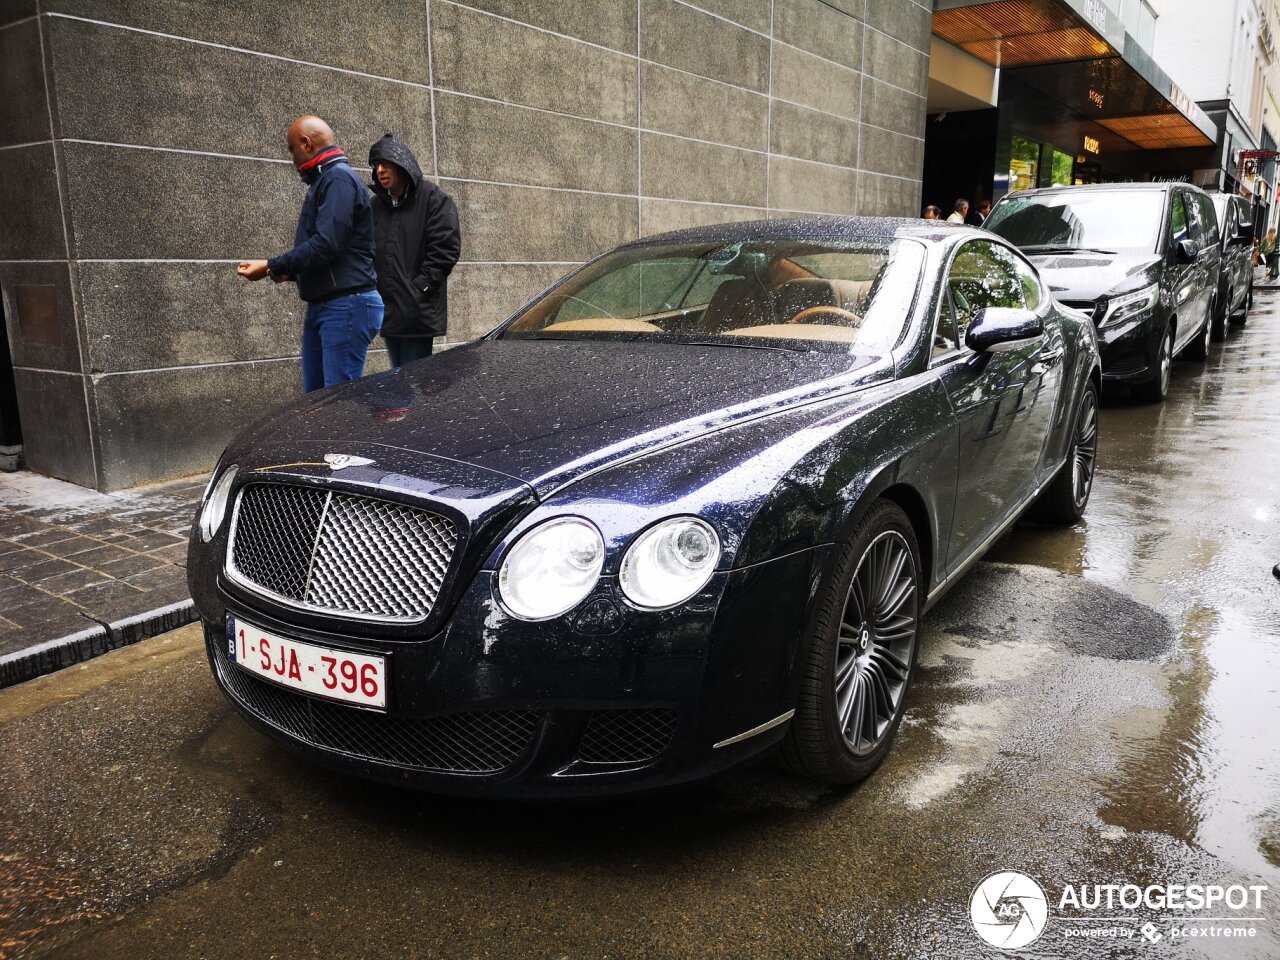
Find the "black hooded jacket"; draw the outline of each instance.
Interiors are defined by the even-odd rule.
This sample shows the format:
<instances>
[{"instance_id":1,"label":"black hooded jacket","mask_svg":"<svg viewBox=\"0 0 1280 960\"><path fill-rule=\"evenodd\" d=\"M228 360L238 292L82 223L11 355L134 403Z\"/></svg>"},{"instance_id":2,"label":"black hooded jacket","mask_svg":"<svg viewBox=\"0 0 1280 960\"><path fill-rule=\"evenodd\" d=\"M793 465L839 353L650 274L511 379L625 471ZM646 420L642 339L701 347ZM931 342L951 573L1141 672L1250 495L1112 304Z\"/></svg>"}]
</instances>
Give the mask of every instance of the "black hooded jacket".
<instances>
[{"instance_id":1,"label":"black hooded jacket","mask_svg":"<svg viewBox=\"0 0 1280 960\"><path fill-rule=\"evenodd\" d=\"M426 179L409 147L395 135L388 132L373 145L369 153L369 164L386 163L397 166L409 182L405 195L398 203L374 178L372 186L377 286L386 307L381 334L396 337L424 337L445 335L447 325L447 277L460 257L461 241L455 202L436 184Z\"/></svg>"}]
</instances>

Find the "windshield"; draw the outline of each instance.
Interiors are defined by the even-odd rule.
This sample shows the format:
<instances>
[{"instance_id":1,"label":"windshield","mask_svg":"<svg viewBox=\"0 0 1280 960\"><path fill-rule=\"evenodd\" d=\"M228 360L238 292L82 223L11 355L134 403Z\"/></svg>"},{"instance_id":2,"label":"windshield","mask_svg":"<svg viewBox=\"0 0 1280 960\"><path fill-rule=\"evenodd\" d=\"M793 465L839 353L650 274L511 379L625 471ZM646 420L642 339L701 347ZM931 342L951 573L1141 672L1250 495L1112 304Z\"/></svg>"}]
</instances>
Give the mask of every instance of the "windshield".
<instances>
[{"instance_id":1,"label":"windshield","mask_svg":"<svg viewBox=\"0 0 1280 960\"><path fill-rule=\"evenodd\" d=\"M1106 190L1102 191L1077 190L1006 199L997 206L984 226L1028 253L1067 249L1083 249L1109 252L1154 250L1162 223L1164 192L1151 190L1139 191Z\"/></svg>"},{"instance_id":2,"label":"windshield","mask_svg":"<svg viewBox=\"0 0 1280 960\"><path fill-rule=\"evenodd\" d=\"M779 240L661 245L624 249L601 258L528 306L499 335L504 338L547 338L649 340L778 349L884 353L898 344L909 319L924 260L924 246L916 241L853 242Z\"/></svg>"}]
</instances>

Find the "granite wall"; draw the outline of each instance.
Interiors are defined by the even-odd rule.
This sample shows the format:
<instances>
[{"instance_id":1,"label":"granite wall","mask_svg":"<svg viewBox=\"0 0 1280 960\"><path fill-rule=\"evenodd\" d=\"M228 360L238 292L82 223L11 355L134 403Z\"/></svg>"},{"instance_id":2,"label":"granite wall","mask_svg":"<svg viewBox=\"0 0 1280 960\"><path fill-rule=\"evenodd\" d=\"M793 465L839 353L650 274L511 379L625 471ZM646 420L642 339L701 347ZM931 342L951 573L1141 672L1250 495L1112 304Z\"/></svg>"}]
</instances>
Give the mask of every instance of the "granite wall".
<instances>
[{"instance_id":1,"label":"granite wall","mask_svg":"<svg viewBox=\"0 0 1280 960\"><path fill-rule=\"evenodd\" d=\"M623 240L687 225L801 213L915 214L918 207L931 5L915 0L384 0L231 0L0 0L0 276L29 466L104 491L207 469L237 425L297 393L301 306L289 285L247 284L234 276L233 262L287 249L304 188L289 164L283 134L294 116L311 111L327 118L355 159L386 130L397 131L459 204L464 254L451 283L450 342L477 337L574 264Z\"/></svg>"}]
</instances>

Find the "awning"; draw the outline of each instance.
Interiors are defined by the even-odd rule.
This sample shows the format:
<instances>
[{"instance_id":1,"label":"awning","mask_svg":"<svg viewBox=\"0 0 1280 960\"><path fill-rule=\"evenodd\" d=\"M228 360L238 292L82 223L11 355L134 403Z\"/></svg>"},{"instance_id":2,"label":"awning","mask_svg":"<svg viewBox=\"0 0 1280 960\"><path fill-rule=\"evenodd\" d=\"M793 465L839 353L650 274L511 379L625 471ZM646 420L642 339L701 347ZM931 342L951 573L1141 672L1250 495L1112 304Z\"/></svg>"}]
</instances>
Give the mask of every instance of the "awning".
<instances>
[{"instance_id":1,"label":"awning","mask_svg":"<svg viewBox=\"0 0 1280 960\"><path fill-rule=\"evenodd\" d=\"M1216 125L1166 75L1100 0L937 0L932 33L991 66L1007 70L1079 114L1114 133L1133 149L1158 149L1213 146L1217 138Z\"/></svg>"}]
</instances>

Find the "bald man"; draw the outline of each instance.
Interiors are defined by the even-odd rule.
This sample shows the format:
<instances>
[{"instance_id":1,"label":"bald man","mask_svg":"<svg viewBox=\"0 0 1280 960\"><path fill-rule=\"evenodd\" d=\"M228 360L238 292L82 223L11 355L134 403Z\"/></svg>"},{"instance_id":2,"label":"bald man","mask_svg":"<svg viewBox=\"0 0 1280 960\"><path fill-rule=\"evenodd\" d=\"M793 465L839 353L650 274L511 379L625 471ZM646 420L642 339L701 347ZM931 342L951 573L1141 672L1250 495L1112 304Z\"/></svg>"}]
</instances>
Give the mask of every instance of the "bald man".
<instances>
[{"instance_id":1,"label":"bald man","mask_svg":"<svg viewBox=\"0 0 1280 960\"><path fill-rule=\"evenodd\" d=\"M237 274L252 282L269 276L276 282L293 281L306 304L301 355L304 393L362 377L369 344L381 328L384 306L375 284L373 223L369 192L360 177L352 170L329 125L317 116L302 116L291 125L286 136L288 148L301 177L309 188L299 217L293 249L269 260L248 260L238 263Z\"/></svg>"}]
</instances>

